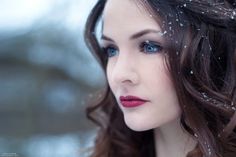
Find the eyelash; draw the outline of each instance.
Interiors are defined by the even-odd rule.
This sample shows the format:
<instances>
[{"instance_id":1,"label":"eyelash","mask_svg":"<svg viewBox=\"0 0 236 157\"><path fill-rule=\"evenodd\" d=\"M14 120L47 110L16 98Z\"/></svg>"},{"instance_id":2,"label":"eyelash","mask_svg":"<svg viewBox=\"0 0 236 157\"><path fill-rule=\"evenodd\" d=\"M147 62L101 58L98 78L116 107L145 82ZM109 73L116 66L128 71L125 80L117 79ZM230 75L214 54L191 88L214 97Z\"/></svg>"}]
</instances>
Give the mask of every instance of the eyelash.
<instances>
[{"instance_id":1,"label":"eyelash","mask_svg":"<svg viewBox=\"0 0 236 157\"><path fill-rule=\"evenodd\" d=\"M142 42L139 46L139 50L142 52L147 54L151 54L161 52L163 48L159 43L152 41L147 40L147 41ZM119 50L118 49L115 45L107 45L109 46L105 47L102 48L104 52L109 58L114 56L117 55L113 53L115 53ZM144 48L152 48L148 50L150 50L149 52L147 49L145 50L146 49ZM110 49L110 53L109 51Z\"/></svg>"},{"instance_id":2,"label":"eyelash","mask_svg":"<svg viewBox=\"0 0 236 157\"><path fill-rule=\"evenodd\" d=\"M108 58L109 58L114 56L115 55L111 53L114 53L114 49L116 51L118 51L118 47L117 49L115 45L107 45L109 46L105 47L102 48L104 53L105 53L105 56L106 54ZM112 49L113 49L113 52L107 52Z\"/></svg>"},{"instance_id":3,"label":"eyelash","mask_svg":"<svg viewBox=\"0 0 236 157\"><path fill-rule=\"evenodd\" d=\"M141 52L148 53L152 53L150 54L154 53L157 53L161 51L162 51L163 48L159 43L152 41L147 40L147 41L141 43L139 47ZM145 46L147 49L147 46L155 46L155 50L152 50L152 52L147 52L147 50L145 50Z\"/></svg>"}]
</instances>

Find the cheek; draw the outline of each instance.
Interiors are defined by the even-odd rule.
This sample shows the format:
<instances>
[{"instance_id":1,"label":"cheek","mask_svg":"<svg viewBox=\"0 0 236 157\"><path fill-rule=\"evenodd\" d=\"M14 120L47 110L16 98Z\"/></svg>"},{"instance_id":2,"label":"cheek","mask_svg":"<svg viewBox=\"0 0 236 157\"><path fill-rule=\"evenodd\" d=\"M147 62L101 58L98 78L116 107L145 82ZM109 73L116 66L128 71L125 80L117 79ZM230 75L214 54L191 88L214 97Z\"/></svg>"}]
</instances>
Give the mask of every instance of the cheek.
<instances>
[{"instance_id":1,"label":"cheek","mask_svg":"<svg viewBox=\"0 0 236 157\"><path fill-rule=\"evenodd\" d=\"M149 83L148 84L148 91L153 91L150 93L153 93L152 97L156 100L163 102L163 104L169 105L173 107L178 108L179 106L179 104L176 91L175 89L168 70L165 64L160 63L160 64L153 66L151 70L146 70L146 76L153 76L151 77L147 77L145 82Z\"/></svg>"},{"instance_id":2,"label":"cheek","mask_svg":"<svg viewBox=\"0 0 236 157\"><path fill-rule=\"evenodd\" d=\"M112 69L113 69L111 65L110 65L108 61L106 69L106 75L108 83L112 91L113 91L114 82L113 84L112 82Z\"/></svg>"},{"instance_id":3,"label":"cheek","mask_svg":"<svg viewBox=\"0 0 236 157\"><path fill-rule=\"evenodd\" d=\"M168 109L170 112L172 109L173 115L179 115L181 111L179 104L179 103L176 91L174 87L173 83L170 78L168 71L164 70L166 71L162 73L162 76L160 76L160 82L156 82L160 85L159 86L157 93L159 93L163 99L160 98L160 101L161 99L163 103Z\"/></svg>"},{"instance_id":4,"label":"cheek","mask_svg":"<svg viewBox=\"0 0 236 157\"><path fill-rule=\"evenodd\" d=\"M111 75L111 71L107 63L106 72L106 77L109 84L110 86Z\"/></svg>"},{"instance_id":5,"label":"cheek","mask_svg":"<svg viewBox=\"0 0 236 157\"><path fill-rule=\"evenodd\" d=\"M170 79L169 72L166 67L162 61L159 61L159 62L148 65L150 66L145 66L148 67L144 69L143 72L143 79L145 79L145 82L149 84L149 88L152 88L156 90L163 90L167 88L168 89L172 87L173 87L172 83Z\"/></svg>"}]
</instances>

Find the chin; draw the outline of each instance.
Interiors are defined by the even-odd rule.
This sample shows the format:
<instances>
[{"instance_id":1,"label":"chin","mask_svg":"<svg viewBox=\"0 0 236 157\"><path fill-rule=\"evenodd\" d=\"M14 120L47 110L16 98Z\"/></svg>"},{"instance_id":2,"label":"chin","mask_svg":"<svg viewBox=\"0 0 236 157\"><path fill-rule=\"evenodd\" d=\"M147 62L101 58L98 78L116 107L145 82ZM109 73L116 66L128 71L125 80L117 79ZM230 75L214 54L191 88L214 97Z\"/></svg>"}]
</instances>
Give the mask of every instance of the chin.
<instances>
[{"instance_id":1,"label":"chin","mask_svg":"<svg viewBox=\"0 0 236 157\"><path fill-rule=\"evenodd\" d=\"M134 131L139 131L137 132L145 131L156 128L149 125L148 124L143 122L144 123L139 123L125 120L125 122L128 128L129 128Z\"/></svg>"},{"instance_id":2,"label":"chin","mask_svg":"<svg viewBox=\"0 0 236 157\"><path fill-rule=\"evenodd\" d=\"M127 125L131 130L139 132L150 130L150 128L145 128L138 126L140 127L130 126Z\"/></svg>"}]
</instances>

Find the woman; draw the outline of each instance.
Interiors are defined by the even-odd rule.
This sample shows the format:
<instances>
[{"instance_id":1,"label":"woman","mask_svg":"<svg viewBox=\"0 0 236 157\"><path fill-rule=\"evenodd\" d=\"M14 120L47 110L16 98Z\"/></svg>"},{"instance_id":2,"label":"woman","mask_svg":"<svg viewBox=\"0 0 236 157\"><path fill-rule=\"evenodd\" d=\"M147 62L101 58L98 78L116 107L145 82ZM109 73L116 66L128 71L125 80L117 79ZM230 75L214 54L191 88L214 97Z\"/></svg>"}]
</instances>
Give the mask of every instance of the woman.
<instances>
[{"instance_id":1,"label":"woman","mask_svg":"<svg viewBox=\"0 0 236 157\"><path fill-rule=\"evenodd\" d=\"M236 24L235 5L234 1L204 0L118 0L100 0L91 12L86 26L85 37L88 46L98 59L106 73L108 85L105 95L100 102L87 108L87 116L101 127L97 137L92 157L211 157L236 157L236 132L235 128L236 122L236 45ZM102 24L102 38L96 39L96 26L101 18Z\"/></svg>"}]
</instances>

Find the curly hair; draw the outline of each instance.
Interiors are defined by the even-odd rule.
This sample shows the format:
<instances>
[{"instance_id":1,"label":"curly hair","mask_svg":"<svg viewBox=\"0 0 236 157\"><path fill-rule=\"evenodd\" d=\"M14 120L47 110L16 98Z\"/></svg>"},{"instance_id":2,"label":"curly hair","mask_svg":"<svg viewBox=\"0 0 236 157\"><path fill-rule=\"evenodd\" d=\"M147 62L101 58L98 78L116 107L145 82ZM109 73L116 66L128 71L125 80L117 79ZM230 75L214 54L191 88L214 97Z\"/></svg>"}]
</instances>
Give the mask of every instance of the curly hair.
<instances>
[{"instance_id":1,"label":"curly hair","mask_svg":"<svg viewBox=\"0 0 236 157\"><path fill-rule=\"evenodd\" d=\"M197 145L193 150L188 153L187 157L235 157L236 155L236 85L236 2L233 0L144 0L146 1L136 0L136 2L143 5L147 10L161 26L165 33L168 69L173 83L177 93L179 103L182 111L181 116L181 125L193 138L197 140ZM93 152L91 156L96 157L155 157L154 139L153 130L138 132L131 130L125 125L122 113L108 85L106 91L102 99L98 103L87 107L87 116L100 127L96 140ZM102 51L96 36L96 27L99 21L107 0L99 0L91 12L86 25L85 36L86 43L105 71L107 63L107 58Z\"/></svg>"}]
</instances>

